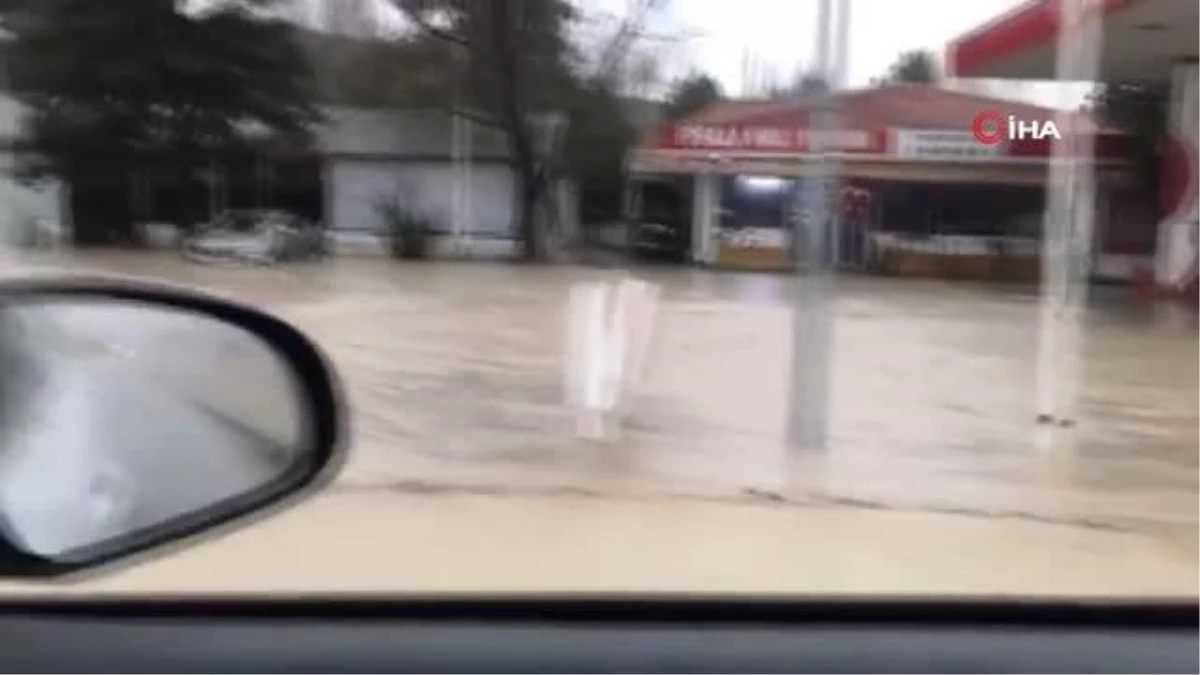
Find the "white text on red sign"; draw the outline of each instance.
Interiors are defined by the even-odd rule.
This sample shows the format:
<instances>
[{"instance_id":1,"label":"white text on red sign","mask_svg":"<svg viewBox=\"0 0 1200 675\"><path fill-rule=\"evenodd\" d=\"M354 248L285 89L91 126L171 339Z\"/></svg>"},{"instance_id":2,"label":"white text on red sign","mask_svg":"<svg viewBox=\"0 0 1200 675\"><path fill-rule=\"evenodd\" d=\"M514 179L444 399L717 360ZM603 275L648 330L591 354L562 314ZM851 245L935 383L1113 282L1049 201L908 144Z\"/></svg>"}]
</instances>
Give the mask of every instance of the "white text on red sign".
<instances>
[{"instance_id":1,"label":"white text on red sign","mask_svg":"<svg viewBox=\"0 0 1200 675\"><path fill-rule=\"evenodd\" d=\"M739 149L769 151L794 151L817 147L825 147L842 150L869 150L872 146L872 137L867 132L856 130L844 130L829 132L813 132L805 128L760 126L750 127L693 124L677 126L674 136L675 144L682 147L716 149Z\"/></svg>"}]
</instances>

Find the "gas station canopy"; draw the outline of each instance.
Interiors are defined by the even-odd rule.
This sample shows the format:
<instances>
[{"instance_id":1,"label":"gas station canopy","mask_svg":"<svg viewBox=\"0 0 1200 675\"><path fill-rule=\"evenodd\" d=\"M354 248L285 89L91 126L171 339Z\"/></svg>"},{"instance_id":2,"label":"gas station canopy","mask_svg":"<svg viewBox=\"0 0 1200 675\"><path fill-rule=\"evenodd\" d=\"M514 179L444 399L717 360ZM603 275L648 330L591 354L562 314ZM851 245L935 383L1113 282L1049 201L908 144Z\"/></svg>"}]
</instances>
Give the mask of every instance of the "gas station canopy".
<instances>
[{"instance_id":1,"label":"gas station canopy","mask_svg":"<svg viewBox=\"0 0 1200 675\"><path fill-rule=\"evenodd\" d=\"M1097 10L1103 14L1103 44L1100 62L1100 78L1104 81L1163 83L1169 82L1173 63L1197 59L1200 4L1195 0L1093 0ZM1050 80L1055 78L1057 40L1059 33L1059 0L1031 0L952 41L947 47L946 64L948 75L959 77L1002 78Z\"/></svg>"}]
</instances>

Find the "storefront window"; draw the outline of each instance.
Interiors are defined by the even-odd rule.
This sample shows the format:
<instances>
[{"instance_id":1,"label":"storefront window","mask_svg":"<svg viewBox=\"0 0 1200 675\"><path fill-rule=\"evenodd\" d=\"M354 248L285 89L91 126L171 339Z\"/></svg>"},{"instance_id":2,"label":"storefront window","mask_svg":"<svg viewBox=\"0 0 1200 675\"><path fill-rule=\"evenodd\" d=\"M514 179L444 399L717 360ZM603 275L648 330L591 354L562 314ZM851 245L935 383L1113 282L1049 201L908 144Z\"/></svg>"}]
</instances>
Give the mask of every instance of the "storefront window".
<instances>
[{"instance_id":1,"label":"storefront window","mask_svg":"<svg viewBox=\"0 0 1200 675\"><path fill-rule=\"evenodd\" d=\"M723 176L720 183L720 202L721 215L720 224L723 229L782 229L787 223L786 216L795 181L781 177L752 175Z\"/></svg>"}]
</instances>

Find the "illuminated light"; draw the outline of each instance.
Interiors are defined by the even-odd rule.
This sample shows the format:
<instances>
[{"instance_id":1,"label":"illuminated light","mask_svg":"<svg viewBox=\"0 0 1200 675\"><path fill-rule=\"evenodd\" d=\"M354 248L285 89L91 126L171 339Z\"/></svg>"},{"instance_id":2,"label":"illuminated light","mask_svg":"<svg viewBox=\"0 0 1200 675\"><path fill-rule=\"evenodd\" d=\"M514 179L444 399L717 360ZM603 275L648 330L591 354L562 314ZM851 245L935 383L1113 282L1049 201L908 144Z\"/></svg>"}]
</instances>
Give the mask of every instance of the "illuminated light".
<instances>
[{"instance_id":1,"label":"illuminated light","mask_svg":"<svg viewBox=\"0 0 1200 675\"><path fill-rule=\"evenodd\" d=\"M774 192L781 191L784 187L787 181L783 178L768 176L741 176L737 179L741 185L748 190L756 192Z\"/></svg>"}]
</instances>

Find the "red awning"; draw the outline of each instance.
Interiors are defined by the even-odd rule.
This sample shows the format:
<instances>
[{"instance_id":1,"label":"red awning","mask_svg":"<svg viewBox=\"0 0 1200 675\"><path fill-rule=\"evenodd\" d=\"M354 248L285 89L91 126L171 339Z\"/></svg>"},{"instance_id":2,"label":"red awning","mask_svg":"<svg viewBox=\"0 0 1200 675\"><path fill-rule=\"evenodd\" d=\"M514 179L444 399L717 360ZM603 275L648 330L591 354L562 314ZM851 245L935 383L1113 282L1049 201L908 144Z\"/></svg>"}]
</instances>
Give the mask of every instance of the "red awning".
<instances>
[{"instance_id":1,"label":"red awning","mask_svg":"<svg viewBox=\"0 0 1200 675\"><path fill-rule=\"evenodd\" d=\"M992 67L996 62L1036 50L1053 55L1060 28L1060 0L1029 0L1008 13L1000 16L951 42L947 47L946 67L950 76L973 77L997 75ZM1097 0L1099 10L1108 15L1149 0ZM1052 57L1037 59L1041 77L1048 79L1053 76L1054 61Z\"/></svg>"}]
</instances>

